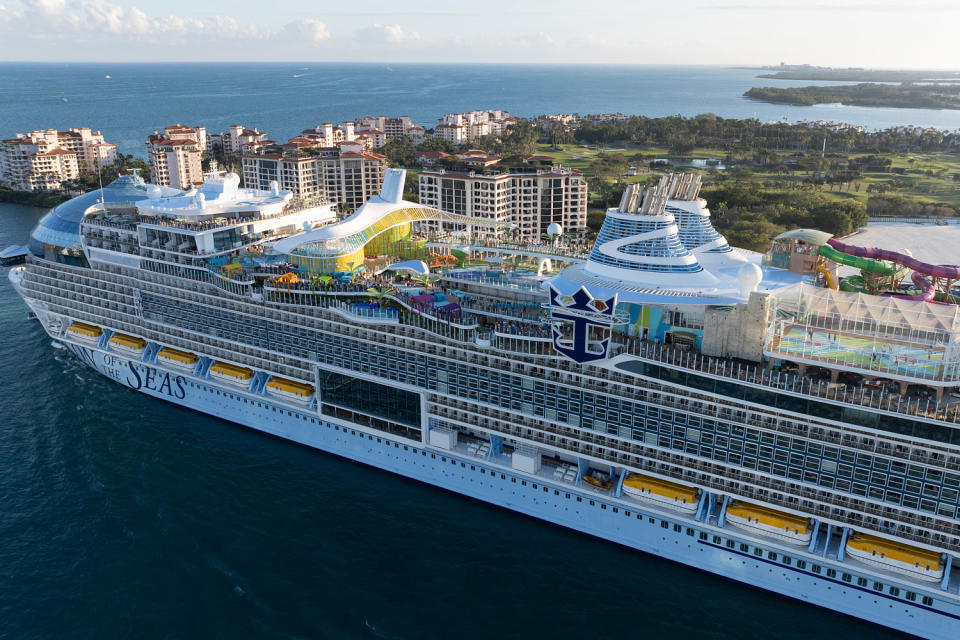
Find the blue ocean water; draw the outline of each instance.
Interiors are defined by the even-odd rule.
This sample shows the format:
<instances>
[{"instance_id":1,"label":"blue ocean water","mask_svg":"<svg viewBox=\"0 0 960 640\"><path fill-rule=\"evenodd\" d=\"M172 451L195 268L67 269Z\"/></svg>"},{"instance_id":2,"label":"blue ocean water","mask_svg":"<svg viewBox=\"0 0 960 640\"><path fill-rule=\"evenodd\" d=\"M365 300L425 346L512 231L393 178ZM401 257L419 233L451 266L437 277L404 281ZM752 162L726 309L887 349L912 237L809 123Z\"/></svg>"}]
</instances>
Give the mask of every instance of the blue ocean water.
<instances>
[{"instance_id":1,"label":"blue ocean water","mask_svg":"<svg viewBox=\"0 0 960 640\"><path fill-rule=\"evenodd\" d=\"M1 63L0 72L0 138L37 128L89 126L100 130L125 153L143 155L146 135L174 122L206 126L210 132L222 131L234 123L267 131L274 140L283 142L306 128L327 121L335 123L365 115L408 115L423 126L432 127L441 114L481 108L504 108L516 114L623 112L650 116L716 114L725 117L757 117L764 121L783 119L840 121L875 128L912 124L953 130L960 127L960 112L947 110L892 109L825 105L805 107L766 104L743 99L742 94L753 86L806 86L811 82L756 79L757 71L719 67L667 66L374 64L313 63L211 64L70 64Z\"/></svg>"},{"instance_id":2,"label":"blue ocean water","mask_svg":"<svg viewBox=\"0 0 960 640\"><path fill-rule=\"evenodd\" d=\"M147 398L97 375L50 342L6 281L0 281L0 602L0 639L225 638L443 639L619 637L806 640L815 634L880 640L896 636L863 623L724 580ZM102 129L129 152L138 152L146 130L174 122L204 123L213 130L236 121L287 137L309 124L370 113L406 113L423 122L450 110L500 106L525 114L551 111L639 111L657 98L628 86L669 82L670 72L654 67L640 80L619 68L605 70L603 83L582 69L472 67L454 74L436 68L331 67L298 90L290 74L310 72L293 65L113 65L0 65L0 131L87 125ZM23 241L44 210L0 203L0 248ZM693 106L680 110L684 97L675 92L662 113L714 111L694 88L674 85ZM549 99L562 93L556 72L590 85L559 106ZM688 80L710 70L686 69Z\"/></svg>"}]
</instances>

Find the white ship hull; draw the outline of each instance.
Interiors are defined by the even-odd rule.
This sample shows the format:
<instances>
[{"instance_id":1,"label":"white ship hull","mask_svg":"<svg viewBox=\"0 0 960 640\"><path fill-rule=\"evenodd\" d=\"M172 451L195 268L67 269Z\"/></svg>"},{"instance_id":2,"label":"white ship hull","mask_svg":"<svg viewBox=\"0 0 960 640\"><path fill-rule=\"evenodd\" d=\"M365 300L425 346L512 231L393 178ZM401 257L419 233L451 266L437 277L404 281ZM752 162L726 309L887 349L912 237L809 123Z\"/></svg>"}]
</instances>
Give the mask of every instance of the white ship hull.
<instances>
[{"instance_id":1,"label":"white ship hull","mask_svg":"<svg viewBox=\"0 0 960 640\"><path fill-rule=\"evenodd\" d=\"M915 582L898 582L895 576L837 560L833 551L814 553L739 530L717 527L715 520L701 522L667 507L639 505L629 498L601 497L588 488L531 475L462 453L446 451L415 441L319 415L316 411L213 380L156 367L79 343L66 344L87 365L109 378L145 394L298 443L408 477L753 586L925 638L955 640L960 623L960 604L931 585L926 587ZM851 573L919 594L914 603L898 597L841 579ZM920 603L924 594L936 599L932 607Z\"/></svg>"}]
</instances>

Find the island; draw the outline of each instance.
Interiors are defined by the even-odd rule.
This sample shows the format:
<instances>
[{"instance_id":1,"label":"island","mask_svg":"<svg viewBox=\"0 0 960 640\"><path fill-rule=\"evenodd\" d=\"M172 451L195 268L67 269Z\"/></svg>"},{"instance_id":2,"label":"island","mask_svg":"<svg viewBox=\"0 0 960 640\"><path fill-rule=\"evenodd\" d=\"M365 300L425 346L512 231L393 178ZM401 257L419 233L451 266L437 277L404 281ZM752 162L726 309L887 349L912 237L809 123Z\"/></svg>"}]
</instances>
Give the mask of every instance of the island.
<instances>
[{"instance_id":1,"label":"island","mask_svg":"<svg viewBox=\"0 0 960 640\"><path fill-rule=\"evenodd\" d=\"M823 81L874 82L918 83L923 82L953 82L960 81L960 71L926 70L890 70L851 68L811 68L789 68L771 73L760 74L756 77L767 79ZM771 70L768 66L762 70Z\"/></svg>"},{"instance_id":2,"label":"island","mask_svg":"<svg viewBox=\"0 0 960 640\"><path fill-rule=\"evenodd\" d=\"M835 103L857 106L936 109L960 109L960 84L916 84L905 82L901 84L862 83L853 85L796 87L792 88L758 87L752 88L743 94L747 98L763 102L804 106L811 106L816 104Z\"/></svg>"}]
</instances>

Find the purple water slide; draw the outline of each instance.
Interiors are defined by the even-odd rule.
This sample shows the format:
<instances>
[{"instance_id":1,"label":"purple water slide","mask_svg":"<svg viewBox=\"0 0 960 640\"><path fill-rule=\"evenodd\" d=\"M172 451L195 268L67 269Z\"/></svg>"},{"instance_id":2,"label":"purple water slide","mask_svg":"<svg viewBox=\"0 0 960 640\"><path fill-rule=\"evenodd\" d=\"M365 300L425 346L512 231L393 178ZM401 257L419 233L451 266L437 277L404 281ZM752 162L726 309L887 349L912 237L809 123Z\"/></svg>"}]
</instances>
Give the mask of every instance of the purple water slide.
<instances>
[{"instance_id":1,"label":"purple water slide","mask_svg":"<svg viewBox=\"0 0 960 640\"><path fill-rule=\"evenodd\" d=\"M923 262L903 253L879 248L860 247L843 243L831 238L826 243L838 251L855 256L888 261L898 263L914 271L911 280L921 290L921 294L897 296L909 299L929 301L933 299L935 292L932 280L923 276L929 276L952 279L960 279L960 267L953 265L935 265Z\"/></svg>"}]
</instances>

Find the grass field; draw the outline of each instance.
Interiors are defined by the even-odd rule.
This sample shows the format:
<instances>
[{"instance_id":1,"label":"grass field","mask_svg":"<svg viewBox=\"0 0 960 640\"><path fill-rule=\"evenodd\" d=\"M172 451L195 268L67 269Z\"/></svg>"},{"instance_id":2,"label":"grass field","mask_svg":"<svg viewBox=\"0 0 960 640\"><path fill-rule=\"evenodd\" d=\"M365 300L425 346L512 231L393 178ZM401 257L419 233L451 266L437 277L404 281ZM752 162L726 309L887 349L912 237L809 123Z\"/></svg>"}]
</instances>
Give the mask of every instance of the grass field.
<instances>
[{"instance_id":1,"label":"grass field","mask_svg":"<svg viewBox=\"0 0 960 640\"><path fill-rule=\"evenodd\" d=\"M960 153L933 153L929 154L879 154L891 159L891 169L903 169L902 175L891 172L869 172L851 183L836 186L828 185L817 186L818 191L838 200L855 199L863 202L876 193L867 191L871 184L886 182L898 178L918 182L915 187L897 188L888 193L923 202L938 202L960 207L960 183L953 181L953 174L960 174ZM628 159L637 152L644 155L642 163L631 162L638 170L638 175L622 177L625 183L646 181L649 177L661 175L663 170L649 168L649 162L655 158L676 158L667 148L635 145L631 144L611 145L601 150L593 146L575 144L563 145L556 149L546 143L537 147L537 154L549 155L565 166L581 170L591 178L590 162L601 153L623 153ZM756 179L783 187L811 188L803 182L810 175L803 171L796 171L786 174L750 169ZM727 153L721 149L699 148L684 155L685 159L715 159L723 161ZM676 167L702 172L707 184L718 171ZM848 154L852 158L870 154Z\"/></svg>"}]
</instances>

